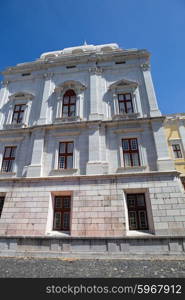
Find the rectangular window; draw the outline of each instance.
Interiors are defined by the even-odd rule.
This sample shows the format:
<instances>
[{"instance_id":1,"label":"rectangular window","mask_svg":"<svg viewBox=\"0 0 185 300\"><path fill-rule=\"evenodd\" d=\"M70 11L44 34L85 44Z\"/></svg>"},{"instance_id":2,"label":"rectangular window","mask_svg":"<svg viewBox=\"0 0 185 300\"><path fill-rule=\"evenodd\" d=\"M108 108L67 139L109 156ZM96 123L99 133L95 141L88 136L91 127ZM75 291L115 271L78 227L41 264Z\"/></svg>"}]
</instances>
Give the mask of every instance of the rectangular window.
<instances>
[{"instance_id":1,"label":"rectangular window","mask_svg":"<svg viewBox=\"0 0 185 300\"><path fill-rule=\"evenodd\" d=\"M59 151L58 168L61 169L66 169L73 168L73 149L74 143L70 141L71 142L60 142L59 147Z\"/></svg>"},{"instance_id":2,"label":"rectangular window","mask_svg":"<svg viewBox=\"0 0 185 300\"><path fill-rule=\"evenodd\" d=\"M53 228L54 230L65 231L69 231L70 229L70 219L71 201L71 196L55 196L54 203L54 221Z\"/></svg>"},{"instance_id":3,"label":"rectangular window","mask_svg":"<svg viewBox=\"0 0 185 300\"><path fill-rule=\"evenodd\" d=\"M174 154L174 157L177 158L182 158L182 154L181 149L179 144L173 144L172 146Z\"/></svg>"},{"instance_id":4,"label":"rectangular window","mask_svg":"<svg viewBox=\"0 0 185 300\"><path fill-rule=\"evenodd\" d=\"M0 196L0 218L2 213L4 202L5 197L4 196Z\"/></svg>"},{"instance_id":5,"label":"rectangular window","mask_svg":"<svg viewBox=\"0 0 185 300\"><path fill-rule=\"evenodd\" d=\"M131 93L126 93L124 94L118 94L118 99L119 109L119 113L122 114L127 113L125 114L129 113L133 113L133 110L132 97Z\"/></svg>"},{"instance_id":6,"label":"rectangular window","mask_svg":"<svg viewBox=\"0 0 185 300\"><path fill-rule=\"evenodd\" d=\"M16 105L14 106L14 110L12 119L12 123L15 124L21 124L23 120L23 117L25 109L25 104L20 104L22 105Z\"/></svg>"},{"instance_id":7,"label":"rectangular window","mask_svg":"<svg viewBox=\"0 0 185 300\"><path fill-rule=\"evenodd\" d=\"M140 166L140 161L138 145L137 140L136 138L131 138L129 139L122 139L122 143L123 155L124 165L125 167Z\"/></svg>"},{"instance_id":8,"label":"rectangular window","mask_svg":"<svg viewBox=\"0 0 185 300\"><path fill-rule=\"evenodd\" d=\"M1 171L4 172L12 172L13 168L13 165L15 160L16 146L7 146L9 147L5 147L5 149L3 159Z\"/></svg>"},{"instance_id":9,"label":"rectangular window","mask_svg":"<svg viewBox=\"0 0 185 300\"><path fill-rule=\"evenodd\" d=\"M128 209L129 229L131 230L147 230L149 229L148 224L147 214L145 198L145 194L141 193L143 194L127 194L127 205Z\"/></svg>"}]
</instances>

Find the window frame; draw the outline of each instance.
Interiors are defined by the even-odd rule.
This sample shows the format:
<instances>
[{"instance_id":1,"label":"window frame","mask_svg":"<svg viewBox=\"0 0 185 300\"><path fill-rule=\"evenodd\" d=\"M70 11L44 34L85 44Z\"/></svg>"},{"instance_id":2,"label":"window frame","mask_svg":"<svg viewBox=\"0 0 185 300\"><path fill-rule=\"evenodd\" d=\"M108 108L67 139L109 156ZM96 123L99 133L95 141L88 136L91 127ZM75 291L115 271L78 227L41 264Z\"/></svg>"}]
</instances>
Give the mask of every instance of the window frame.
<instances>
[{"instance_id":1,"label":"window frame","mask_svg":"<svg viewBox=\"0 0 185 300\"><path fill-rule=\"evenodd\" d=\"M140 151L138 142L138 138L136 137L126 137L121 139L122 154L123 160L123 164L125 168L132 167L130 168L139 167L141 166L141 164ZM133 159L132 154L134 154L137 153L138 160L139 164L138 165L134 165L133 163ZM125 162L125 158L124 154L129 154L130 160L129 158L130 166L127 166ZM131 142L132 140L136 140L137 149L135 150L131 149ZM128 141L129 147L129 149L128 150L124 150L123 147L123 141Z\"/></svg>"},{"instance_id":2,"label":"window frame","mask_svg":"<svg viewBox=\"0 0 185 300\"><path fill-rule=\"evenodd\" d=\"M74 90L72 89L67 89L63 95L62 100L62 118L65 118L76 117L76 110L77 100L77 96ZM67 107L67 115L64 115L64 107ZM69 98L68 103L65 103L65 97L68 97ZM71 115L71 108L74 107L74 112L72 111L74 114ZM74 97L75 97L74 104L72 101L71 103L71 98Z\"/></svg>"},{"instance_id":3,"label":"window frame","mask_svg":"<svg viewBox=\"0 0 185 300\"><path fill-rule=\"evenodd\" d=\"M13 172L15 161L16 157L17 147L16 145L12 146L7 145L7 146L4 147L4 151L1 165L1 172L6 173ZM3 165L4 161L9 161L8 165L7 170L3 170ZM10 156L6 157L5 158L6 153L6 149L9 149L7 148L11 148L10 152ZM12 156L12 150L15 149L15 154L12 158L11 154ZM10 163L11 162L13 163Z\"/></svg>"},{"instance_id":4,"label":"window frame","mask_svg":"<svg viewBox=\"0 0 185 300\"><path fill-rule=\"evenodd\" d=\"M34 101L35 96L34 94L22 91L15 93L10 96L9 95L10 105L7 117L6 118L4 121L4 125L9 128L19 127L23 127L28 125L29 124L29 120L31 109L33 99ZM13 123L12 120L13 120L14 108L17 105L25 105L24 116L23 114L22 122L20 123Z\"/></svg>"},{"instance_id":5,"label":"window frame","mask_svg":"<svg viewBox=\"0 0 185 300\"><path fill-rule=\"evenodd\" d=\"M74 163L74 141L61 141L60 143L59 141L58 157L58 169L61 170L73 169ZM67 158L72 156L72 168L68 168L67 163L68 165L67 161ZM60 168L60 157L64 157L64 168ZM61 143L65 144L65 152L61 152L60 154ZM73 148L72 152L68 152L68 144L73 144Z\"/></svg>"},{"instance_id":6,"label":"window frame","mask_svg":"<svg viewBox=\"0 0 185 300\"><path fill-rule=\"evenodd\" d=\"M128 213L128 227L129 231L149 231L150 226L148 216L148 210L146 202L146 194L143 192L139 192L131 193L127 192L126 195L127 215ZM130 213L134 212L136 215L137 224L136 222L136 228L131 228L130 223L131 223L130 220L129 213ZM145 228L142 228L140 220L139 213L142 213L140 212L145 212L146 225ZM135 201L133 208L129 208L128 201L128 196L130 196L131 195L136 197L134 201ZM137 203L137 199L138 195L142 195L144 196L143 201L144 199L144 206L140 206L135 203Z\"/></svg>"},{"instance_id":7,"label":"window frame","mask_svg":"<svg viewBox=\"0 0 185 300\"><path fill-rule=\"evenodd\" d=\"M177 143L172 143L171 145L173 153L174 159L182 159L183 157L182 149L180 143L179 143L175 142ZM180 157L176 157L176 154L179 153L179 151L181 156ZM174 146L178 146L180 148L178 149L174 149L173 145Z\"/></svg>"},{"instance_id":8,"label":"window frame","mask_svg":"<svg viewBox=\"0 0 185 300\"><path fill-rule=\"evenodd\" d=\"M12 118L12 120L11 124L23 124L24 122L24 117L26 109L26 103L18 104L15 103L14 106ZM16 120L14 123L14 116L17 112L18 115ZM19 106L20 107L18 111L14 110L16 109L16 106ZM22 119L20 119L20 114L23 113ZM23 105L24 106L24 110L20 109ZM18 121L21 120L20 122Z\"/></svg>"},{"instance_id":9,"label":"window frame","mask_svg":"<svg viewBox=\"0 0 185 300\"><path fill-rule=\"evenodd\" d=\"M55 195L54 198L53 219L53 223L52 230L55 231L70 232L71 228L71 205L72 201L71 199L71 195ZM60 213L61 217L60 218L60 226L59 229L56 225L56 220L55 215L58 213ZM65 229L64 224L64 215L67 214L69 215L69 217L68 225ZM56 207L56 199L58 198L62 199L62 207ZM64 207L64 199L67 198L69 202L69 207L67 208Z\"/></svg>"},{"instance_id":10,"label":"window frame","mask_svg":"<svg viewBox=\"0 0 185 300\"><path fill-rule=\"evenodd\" d=\"M117 95L118 106L119 112L120 115L125 114L130 114L134 113L133 100L133 96L131 92L123 92L125 93L118 92ZM124 105L124 112L122 113L120 108L120 104L123 103ZM133 111L129 112L128 113L128 108L127 103L131 103L131 110ZM130 96L130 100L127 100L126 97L128 95ZM123 100L118 98L120 98L121 95L124 99Z\"/></svg>"}]
</instances>

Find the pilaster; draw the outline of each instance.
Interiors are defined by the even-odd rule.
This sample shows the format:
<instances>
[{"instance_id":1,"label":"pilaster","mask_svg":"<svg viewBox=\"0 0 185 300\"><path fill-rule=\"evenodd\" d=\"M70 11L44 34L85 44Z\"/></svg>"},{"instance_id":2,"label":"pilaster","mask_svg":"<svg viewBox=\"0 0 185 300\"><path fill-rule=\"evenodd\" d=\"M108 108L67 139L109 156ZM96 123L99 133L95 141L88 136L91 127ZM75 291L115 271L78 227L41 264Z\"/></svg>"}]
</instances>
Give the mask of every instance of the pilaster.
<instances>
[{"instance_id":1,"label":"pilaster","mask_svg":"<svg viewBox=\"0 0 185 300\"><path fill-rule=\"evenodd\" d=\"M37 123L38 125L47 124L48 119L47 115L48 109L48 100L52 93L54 89L54 84L52 80L54 73L50 72L51 73L45 73L43 76L45 80L44 88L43 93L42 102L41 106L40 117Z\"/></svg>"},{"instance_id":2,"label":"pilaster","mask_svg":"<svg viewBox=\"0 0 185 300\"><path fill-rule=\"evenodd\" d=\"M165 135L163 124L163 120L160 119L158 120L153 119L152 122L153 135L156 148L157 160L157 165L158 171L171 170L175 170L174 163L170 157L169 158L169 153L168 146Z\"/></svg>"},{"instance_id":3,"label":"pilaster","mask_svg":"<svg viewBox=\"0 0 185 300\"><path fill-rule=\"evenodd\" d=\"M101 85L100 83L102 71L103 70L99 67L91 67L90 69L89 67L90 79L90 112L89 119L92 120L100 120L103 118L102 109L102 104L99 98L100 96Z\"/></svg>"},{"instance_id":4,"label":"pilaster","mask_svg":"<svg viewBox=\"0 0 185 300\"><path fill-rule=\"evenodd\" d=\"M45 132L44 129L39 129L33 133L33 145L32 154L31 163L28 167L27 172L27 177L38 177L42 176L42 165L43 165L42 161L44 150L44 136Z\"/></svg>"},{"instance_id":5,"label":"pilaster","mask_svg":"<svg viewBox=\"0 0 185 300\"><path fill-rule=\"evenodd\" d=\"M150 116L152 117L161 116L161 113L158 107L157 101L153 84L150 68L150 66L147 62L146 64L143 64L140 66L142 70L145 84L146 92L147 94L150 111Z\"/></svg>"},{"instance_id":6,"label":"pilaster","mask_svg":"<svg viewBox=\"0 0 185 300\"><path fill-rule=\"evenodd\" d=\"M100 130L100 125L96 123L97 124L93 124L89 125L89 134L88 132L89 140L89 160L87 164L87 175L92 174L107 174L108 172L108 164L106 160L106 151L105 154L105 160L102 160L102 147L105 143L104 142L104 138L102 141L103 136L102 138Z\"/></svg>"}]
</instances>

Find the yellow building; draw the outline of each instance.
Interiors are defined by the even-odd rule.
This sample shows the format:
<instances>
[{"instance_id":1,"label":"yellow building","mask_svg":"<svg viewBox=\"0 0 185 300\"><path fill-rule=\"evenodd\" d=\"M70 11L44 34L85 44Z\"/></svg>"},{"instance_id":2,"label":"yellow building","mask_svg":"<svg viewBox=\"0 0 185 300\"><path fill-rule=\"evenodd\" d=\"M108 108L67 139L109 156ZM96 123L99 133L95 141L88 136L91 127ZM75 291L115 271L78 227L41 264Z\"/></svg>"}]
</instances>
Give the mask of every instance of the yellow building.
<instances>
[{"instance_id":1,"label":"yellow building","mask_svg":"<svg viewBox=\"0 0 185 300\"><path fill-rule=\"evenodd\" d=\"M180 113L176 114L170 114L166 116L165 125L165 131L168 143L169 150L171 158L174 160L176 170L180 172L181 173L181 177L184 187L185 185L185 113Z\"/></svg>"}]
</instances>

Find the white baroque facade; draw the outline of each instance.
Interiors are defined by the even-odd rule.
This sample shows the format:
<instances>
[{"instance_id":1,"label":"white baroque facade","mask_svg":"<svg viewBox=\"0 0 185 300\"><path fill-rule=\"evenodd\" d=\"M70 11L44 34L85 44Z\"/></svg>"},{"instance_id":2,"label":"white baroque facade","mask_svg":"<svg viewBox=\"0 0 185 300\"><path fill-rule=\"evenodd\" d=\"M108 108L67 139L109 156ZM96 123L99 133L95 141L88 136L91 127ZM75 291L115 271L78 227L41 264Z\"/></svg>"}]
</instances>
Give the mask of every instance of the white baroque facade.
<instances>
[{"instance_id":1,"label":"white baroque facade","mask_svg":"<svg viewBox=\"0 0 185 300\"><path fill-rule=\"evenodd\" d=\"M18 64L3 71L4 79L0 93L0 214L0 233L3 251L9 250L5 237L16 240L16 248L21 242L17 240L24 236L31 239L31 245L35 244L34 238L45 237L45 243L54 237L59 239L51 248L57 246L59 250L68 251L70 246L79 251L79 247L104 251L113 244L113 249L118 243L107 243L109 239L119 239L120 249L124 249L123 244L134 240L147 241L153 239L152 249L164 244L161 237L185 237L185 197L179 175L169 154L163 126L164 119L158 107L150 70L149 51L133 49L126 50L119 48L117 44L98 45L86 45L43 54L34 62ZM176 240L170 247L166 241L166 248L173 247L180 242ZM58 246L63 238L62 248ZM106 238L107 247L102 241ZM69 242L76 238L78 242Z\"/></svg>"}]
</instances>

